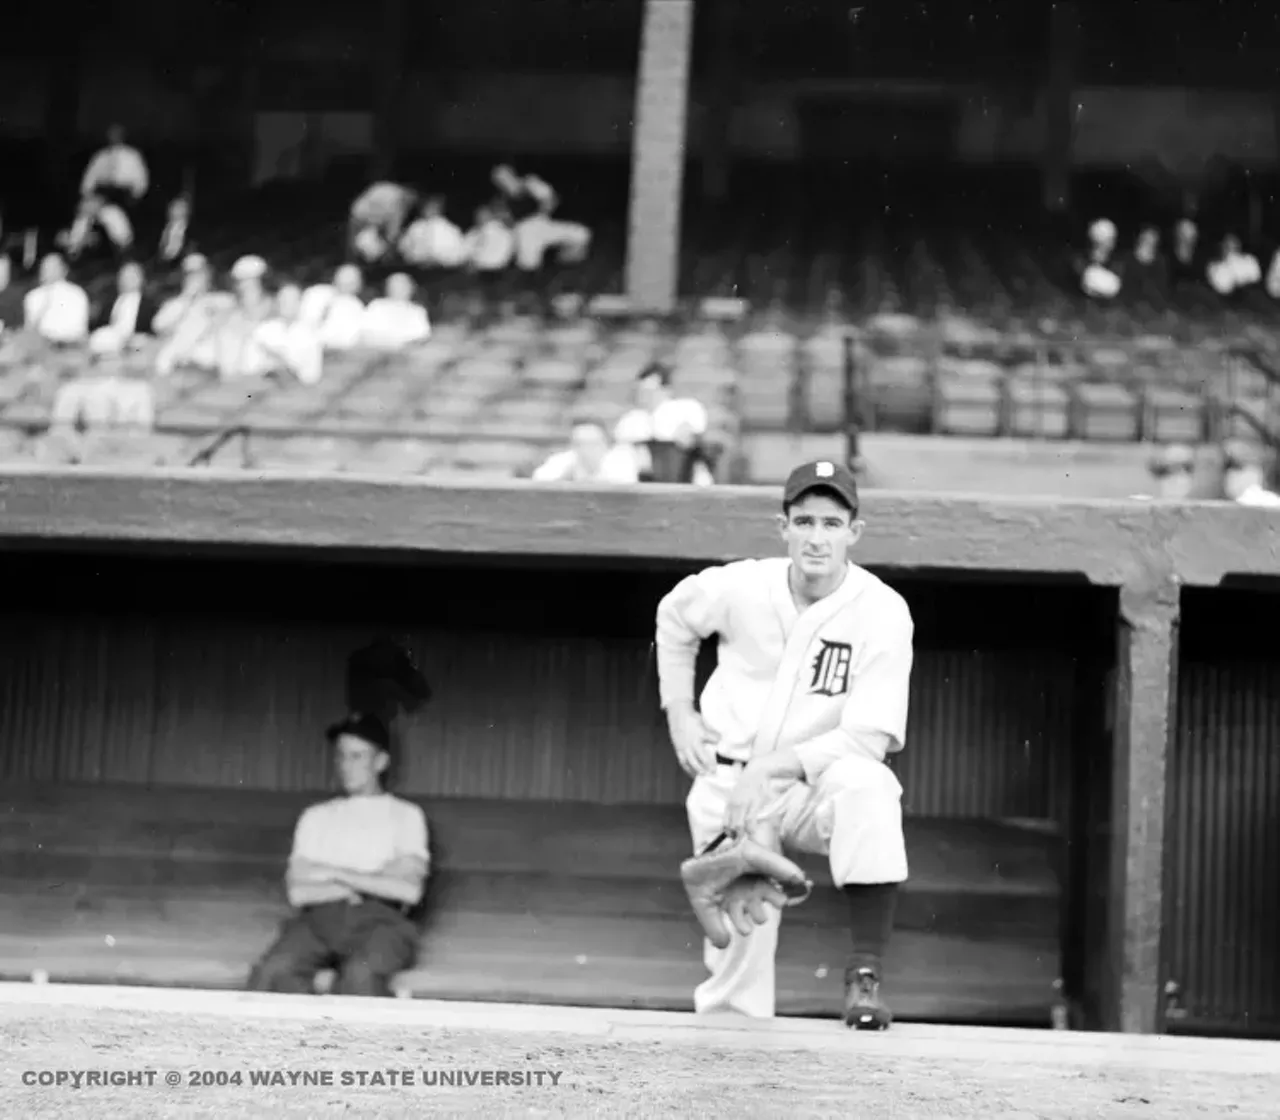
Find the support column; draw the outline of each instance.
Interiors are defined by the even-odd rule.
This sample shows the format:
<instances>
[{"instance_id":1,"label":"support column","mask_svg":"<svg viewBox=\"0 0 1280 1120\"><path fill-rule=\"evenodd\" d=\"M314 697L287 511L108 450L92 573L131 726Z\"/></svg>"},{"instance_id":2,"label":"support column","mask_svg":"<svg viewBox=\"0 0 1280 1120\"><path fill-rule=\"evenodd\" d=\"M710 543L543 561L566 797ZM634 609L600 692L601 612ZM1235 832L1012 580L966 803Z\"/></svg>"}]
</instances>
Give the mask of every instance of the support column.
<instances>
[{"instance_id":1,"label":"support column","mask_svg":"<svg viewBox=\"0 0 1280 1120\"><path fill-rule=\"evenodd\" d=\"M1070 175L1074 121L1074 93L1080 34L1078 6L1069 0L1052 3L1051 14L1049 71L1044 91L1046 118L1045 148L1043 153L1042 184L1044 205L1052 212L1064 212L1070 204Z\"/></svg>"},{"instance_id":2,"label":"support column","mask_svg":"<svg viewBox=\"0 0 1280 1120\"><path fill-rule=\"evenodd\" d=\"M1169 746L1173 731L1178 648L1179 586L1173 579L1162 578L1156 581L1135 583L1121 588L1112 795L1111 879L1108 946L1110 993L1103 1028L1131 1033L1158 1033L1164 1029L1162 986L1162 949L1167 769Z\"/></svg>"},{"instance_id":3,"label":"support column","mask_svg":"<svg viewBox=\"0 0 1280 1120\"><path fill-rule=\"evenodd\" d=\"M680 222L688 108L688 85L694 0L646 0L638 73L633 135L629 231L625 291L635 311L664 314L674 310L678 293Z\"/></svg>"}]
</instances>

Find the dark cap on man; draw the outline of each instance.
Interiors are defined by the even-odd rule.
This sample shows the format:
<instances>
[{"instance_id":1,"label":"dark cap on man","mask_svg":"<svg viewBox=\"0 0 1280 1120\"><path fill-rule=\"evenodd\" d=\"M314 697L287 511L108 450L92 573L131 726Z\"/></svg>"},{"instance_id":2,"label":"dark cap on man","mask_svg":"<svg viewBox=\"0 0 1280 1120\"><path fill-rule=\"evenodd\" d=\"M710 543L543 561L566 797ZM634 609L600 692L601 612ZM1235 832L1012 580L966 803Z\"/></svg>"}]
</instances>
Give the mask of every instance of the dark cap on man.
<instances>
[{"instance_id":1,"label":"dark cap on man","mask_svg":"<svg viewBox=\"0 0 1280 1120\"><path fill-rule=\"evenodd\" d=\"M843 504L856 516L859 507L859 503L856 479L849 468L839 463L827 460L821 460L805 464L795 469L787 479L783 493L783 507L788 508L809 492L828 492Z\"/></svg>"},{"instance_id":2,"label":"dark cap on man","mask_svg":"<svg viewBox=\"0 0 1280 1120\"><path fill-rule=\"evenodd\" d=\"M390 752L390 737L388 729L381 719L374 715L354 713L327 728L326 737L330 743L336 742L339 737L348 736L359 739L382 752Z\"/></svg>"}]
</instances>

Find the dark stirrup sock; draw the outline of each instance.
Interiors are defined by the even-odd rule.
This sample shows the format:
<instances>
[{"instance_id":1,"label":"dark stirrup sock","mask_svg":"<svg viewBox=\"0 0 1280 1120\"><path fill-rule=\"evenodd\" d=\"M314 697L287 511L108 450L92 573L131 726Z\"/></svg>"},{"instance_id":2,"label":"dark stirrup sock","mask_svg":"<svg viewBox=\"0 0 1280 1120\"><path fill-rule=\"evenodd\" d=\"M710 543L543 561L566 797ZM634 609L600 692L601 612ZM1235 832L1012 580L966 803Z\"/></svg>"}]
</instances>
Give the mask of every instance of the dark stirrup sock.
<instances>
[{"instance_id":1,"label":"dark stirrup sock","mask_svg":"<svg viewBox=\"0 0 1280 1120\"><path fill-rule=\"evenodd\" d=\"M899 887L898 883L850 884L842 888L849 901L850 928L852 940L851 968L871 967L878 971L892 933Z\"/></svg>"}]
</instances>

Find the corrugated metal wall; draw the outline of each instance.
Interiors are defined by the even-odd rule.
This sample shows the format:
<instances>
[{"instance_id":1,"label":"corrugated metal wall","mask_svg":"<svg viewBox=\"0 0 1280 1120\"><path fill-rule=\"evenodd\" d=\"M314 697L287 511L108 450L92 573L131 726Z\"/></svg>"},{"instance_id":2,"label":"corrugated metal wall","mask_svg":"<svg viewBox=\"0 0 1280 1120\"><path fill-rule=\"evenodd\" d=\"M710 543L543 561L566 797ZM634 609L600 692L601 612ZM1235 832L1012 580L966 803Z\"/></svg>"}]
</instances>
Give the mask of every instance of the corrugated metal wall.
<instances>
[{"instance_id":1,"label":"corrugated metal wall","mask_svg":"<svg viewBox=\"0 0 1280 1120\"><path fill-rule=\"evenodd\" d=\"M1176 736L1170 753L1165 951L1167 976L1180 987L1186 1026L1234 1030L1280 1036L1280 601L1280 596L1237 592L1186 592L1184 602Z\"/></svg>"},{"instance_id":2,"label":"corrugated metal wall","mask_svg":"<svg viewBox=\"0 0 1280 1120\"><path fill-rule=\"evenodd\" d=\"M0 561L0 574L16 587L38 576L63 588L49 610L9 613L0 623L0 778L206 785L268 789L324 789L330 777L320 729L340 713L345 656L387 624L412 644L438 698L406 728L399 786L418 795L656 803L680 802L688 787L666 739L647 653L655 604L674 574L353 567L5 557ZM1076 700L1075 651L1098 639L1087 590L1052 592L915 583L903 586L917 619L918 654L908 749L899 762L910 813L937 816L1064 819Z\"/></svg>"},{"instance_id":3,"label":"corrugated metal wall","mask_svg":"<svg viewBox=\"0 0 1280 1120\"><path fill-rule=\"evenodd\" d=\"M291 790L324 789L330 760L318 731L339 714L345 655L369 638L368 629L205 617L56 619L9 615L0 637L0 779L185 784ZM675 765L646 675L648 652L644 639L595 639L423 629L409 635L439 699L405 728L405 749L397 780L402 790L425 795L677 804L687 792L687 780ZM899 764L910 813L934 816L1054 818L1061 810L1053 769L1071 749L1072 661L1058 652L923 650L918 655L909 746Z\"/></svg>"}]
</instances>

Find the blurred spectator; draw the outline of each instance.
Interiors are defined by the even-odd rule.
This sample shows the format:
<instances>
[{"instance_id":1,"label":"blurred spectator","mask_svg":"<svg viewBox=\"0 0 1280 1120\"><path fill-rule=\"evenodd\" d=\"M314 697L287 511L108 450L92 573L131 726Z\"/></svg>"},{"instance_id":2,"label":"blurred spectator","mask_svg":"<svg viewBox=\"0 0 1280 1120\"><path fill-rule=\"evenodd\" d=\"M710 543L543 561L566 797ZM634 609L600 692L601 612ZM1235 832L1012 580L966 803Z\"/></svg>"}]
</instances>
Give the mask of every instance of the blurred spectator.
<instances>
[{"instance_id":1,"label":"blurred spectator","mask_svg":"<svg viewBox=\"0 0 1280 1120\"><path fill-rule=\"evenodd\" d=\"M81 184L81 196L86 197L96 194L126 211L135 207L148 192L150 181L147 165L139 151L126 143L125 130L117 124L110 127L107 134L107 145L96 153L87 166Z\"/></svg>"},{"instance_id":2,"label":"blurred spectator","mask_svg":"<svg viewBox=\"0 0 1280 1120\"><path fill-rule=\"evenodd\" d=\"M1217 258L1208 265L1207 275L1210 285L1219 295L1226 297L1231 296L1261 282L1262 272L1256 257L1243 251L1239 238L1229 234L1224 238Z\"/></svg>"},{"instance_id":3,"label":"blurred spectator","mask_svg":"<svg viewBox=\"0 0 1280 1120\"><path fill-rule=\"evenodd\" d=\"M615 441L631 448L641 479L663 482L687 482L704 486L713 484L714 478L709 452L701 444L710 424L705 407L699 402L690 398L675 398L670 391L671 369L660 363L652 363L641 371L637 378L636 397L638 407L622 417L615 430Z\"/></svg>"},{"instance_id":4,"label":"blurred spectator","mask_svg":"<svg viewBox=\"0 0 1280 1120\"><path fill-rule=\"evenodd\" d=\"M372 263L384 260L398 243L409 216L417 202L417 194L408 188L392 182L383 181L372 184L353 203L350 210L349 251L364 263Z\"/></svg>"},{"instance_id":5,"label":"blurred spectator","mask_svg":"<svg viewBox=\"0 0 1280 1120\"><path fill-rule=\"evenodd\" d=\"M1146 225L1141 229L1135 245L1134 256L1139 265L1152 266L1158 263L1160 250L1160 232L1154 225Z\"/></svg>"},{"instance_id":6,"label":"blurred spectator","mask_svg":"<svg viewBox=\"0 0 1280 1120\"><path fill-rule=\"evenodd\" d=\"M1199 228L1191 218L1182 218L1175 228L1173 255L1173 271L1175 282L1199 281L1204 275L1199 267L1200 257Z\"/></svg>"},{"instance_id":7,"label":"blurred spectator","mask_svg":"<svg viewBox=\"0 0 1280 1120\"><path fill-rule=\"evenodd\" d=\"M157 255L162 262L171 263L185 257L190 251L189 238L191 211L190 199L185 195L179 195L169 202L166 223L159 239Z\"/></svg>"},{"instance_id":8,"label":"blurred spectator","mask_svg":"<svg viewBox=\"0 0 1280 1120\"><path fill-rule=\"evenodd\" d=\"M24 328L35 336L49 343L62 346L79 344L86 340L89 332L90 307L88 297L83 288L69 281L66 263L59 254L49 254L40 264L40 284L27 293L24 302Z\"/></svg>"},{"instance_id":9,"label":"blurred spectator","mask_svg":"<svg viewBox=\"0 0 1280 1120\"><path fill-rule=\"evenodd\" d=\"M129 251L134 241L133 227L124 209L96 194L88 194L80 200L75 218L69 229L58 235L57 240L70 259L75 260L95 250L108 247L117 258Z\"/></svg>"},{"instance_id":10,"label":"blurred spectator","mask_svg":"<svg viewBox=\"0 0 1280 1120\"><path fill-rule=\"evenodd\" d=\"M1112 300L1120 293L1122 281L1113 259L1117 240L1117 229L1113 222L1105 218L1100 218L1091 225L1089 231L1090 246L1087 257L1080 269L1081 290L1092 299Z\"/></svg>"},{"instance_id":11,"label":"blurred spectator","mask_svg":"<svg viewBox=\"0 0 1280 1120\"><path fill-rule=\"evenodd\" d=\"M149 383L129 375L128 368L117 351L102 349L96 342L91 348L91 365L87 375L62 386L57 394L51 416L51 428L56 431L70 429L119 428L150 429L154 421L154 399Z\"/></svg>"},{"instance_id":12,"label":"blurred spectator","mask_svg":"<svg viewBox=\"0 0 1280 1120\"><path fill-rule=\"evenodd\" d=\"M1191 499L1195 478L1195 452L1190 446L1176 444L1164 448L1150 460L1149 469L1155 484L1156 492L1154 496L1161 500L1172 501L1186 501Z\"/></svg>"},{"instance_id":13,"label":"blurred spectator","mask_svg":"<svg viewBox=\"0 0 1280 1120\"><path fill-rule=\"evenodd\" d=\"M591 233L584 224L554 220L552 215L559 205L559 199L553 188L541 178L531 175L519 176L510 165L503 164L493 169L492 178L513 218L516 265L524 272L534 272L542 267L548 251L555 251L563 262L572 263L585 259L590 249Z\"/></svg>"},{"instance_id":14,"label":"blurred spectator","mask_svg":"<svg viewBox=\"0 0 1280 1120\"><path fill-rule=\"evenodd\" d=\"M282 374L308 385L317 383L321 378L323 363L323 346L317 328L301 319L303 293L297 285L285 284L276 293L273 314L256 329L242 367L245 374L262 376L271 373Z\"/></svg>"},{"instance_id":15,"label":"blurred spectator","mask_svg":"<svg viewBox=\"0 0 1280 1120\"><path fill-rule=\"evenodd\" d=\"M453 269L463 264L466 256L465 238L460 228L445 216L443 199L437 196L427 200L418 218L410 224L399 244L400 256L406 263L415 267Z\"/></svg>"},{"instance_id":16,"label":"blurred spectator","mask_svg":"<svg viewBox=\"0 0 1280 1120\"><path fill-rule=\"evenodd\" d=\"M331 284L319 284L308 287L302 296L301 319L315 328L324 348L331 351L349 350L359 344L366 308L359 296L364 283L359 267L347 263L336 270Z\"/></svg>"},{"instance_id":17,"label":"blurred spectator","mask_svg":"<svg viewBox=\"0 0 1280 1120\"><path fill-rule=\"evenodd\" d=\"M466 236L464 246L466 261L481 275L494 276L502 273L510 266L515 250L514 237L510 226L496 207L482 206L476 211L475 223Z\"/></svg>"},{"instance_id":18,"label":"blurred spectator","mask_svg":"<svg viewBox=\"0 0 1280 1120\"><path fill-rule=\"evenodd\" d=\"M235 288L235 302L232 310L217 327L218 370L223 379L260 376L263 371L261 359L254 339L259 326L274 315L274 300L266 289L267 265L264 259L255 255L247 255L237 260L230 271Z\"/></svg>"},{"instance_id":19,"label":"blurred spectator","mask_svg":"<svg viewBox=\"0 0 1280 1120\"><path fill-rule=\"evenodd\" d=\"M414 300L414 283L406 273L395 273L386 281L385 296L370 302L365 310L361 334L361 344L372 348L389 350L396 349L426 340L430 335L430 325L425 306Z\"/></svg>"},{"instance_id":20,"label":"blurred spectator","mask_svg":"<svg viewBox=\"0 0 1280 1120\"><path fill-rule=\"evenodd\" d=\"M157 372L164 376L183 366L209 370L217 367L217 329L234 307L234 299L227 293L213 290L210 266L202 255L194 254L183 260L183 285L180 294L162 305L153 322L153 330L164 342L157 358Z\"/></svg>"},{"instance_id":21,"label":"blurred spectator","mask_svg":"<svg viewBox=\"0 0 1280 1120\"><path fill-rule=\"evenodd\" d=\"M1262 454L1256 448L1241 442L1232 442L1223 447L1223 491L1227 499L1242 505L1272 508L1280 508L1280 495L1266 488Z\"/></svg>"},{"instance_id":22,"label":"blurred spectator","mask_svg":"<svg viewBox=\"0 0 1280 1120\"><path fill-rule=\"evenodd\" d=\"M574 424L571 432L569 448L551 455L532 475L534 481L550 481L595 482L625 484L636 483L639 479L635 455L627 445L611 446L604 426L594 421L582 420Z\"/></svg>"},{"instance_id":23,"label":"blurred spectator","mask_svg":"<svg viewBox=\"0 0 1280 1120\"><path fill-rule=\"evenodd\" d=\"M98 346L118 352L136 344L153 333L153 325L158 309L154 300L145 292L145 275L141 266L131 262L122 266L117 277L117 293L112 301L103 305L91 323Z\"/></svg>"},{"instance_id":24,"label":"blurred spectator","mask_svg":"<svg viewBox=\"0 0 1280 1120\"><path fill-rule=\"evenodd\" d=\"M1276 250L1272 257L1265 280L1265 290L1272 299L1280 300L1280 250Z\"/></svg>"}]
</instances>

